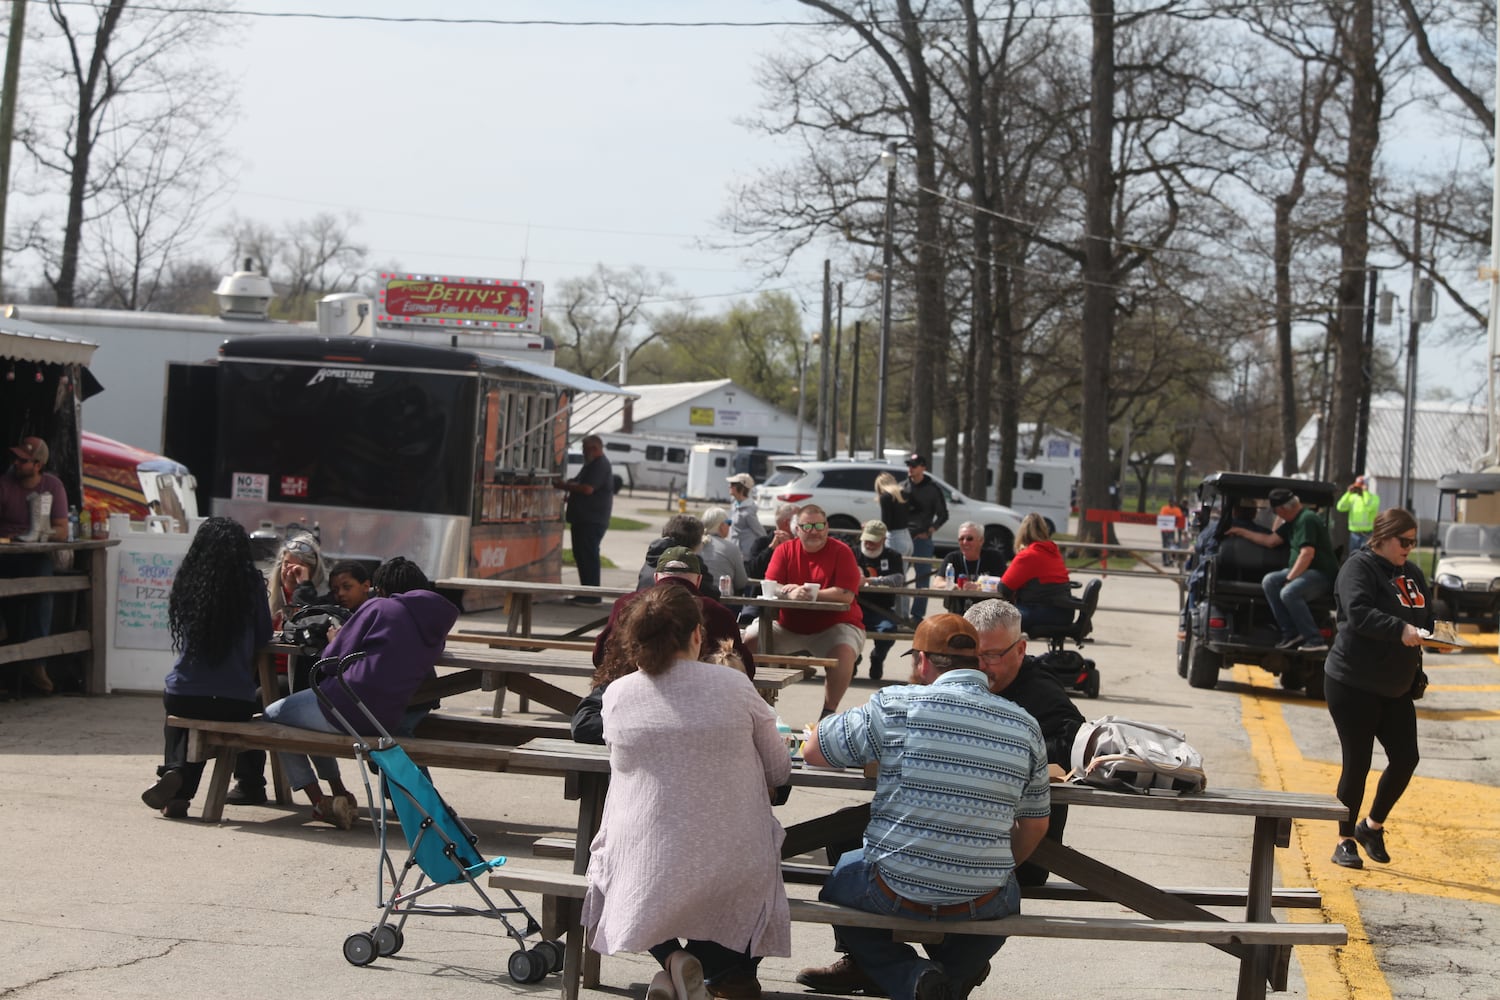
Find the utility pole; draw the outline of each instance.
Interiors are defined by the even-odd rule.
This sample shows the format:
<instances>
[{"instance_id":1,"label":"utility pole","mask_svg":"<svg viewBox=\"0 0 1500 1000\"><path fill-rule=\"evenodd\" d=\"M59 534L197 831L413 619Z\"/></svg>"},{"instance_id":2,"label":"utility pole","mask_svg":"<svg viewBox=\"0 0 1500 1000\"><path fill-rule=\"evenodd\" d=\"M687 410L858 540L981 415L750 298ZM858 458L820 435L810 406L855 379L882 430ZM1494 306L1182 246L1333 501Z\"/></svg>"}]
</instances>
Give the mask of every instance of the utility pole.
<instances>
[{"instance_id":1,"label":"utility pole","mask_svg":"<svg viewBox=\"0 0 1500 1000\"><path fill-rule=\"evenodd\" d=\"M831 262L825 258L823 273L823 288L817 426L817 457L821 462L830 458L828 448L829 401L831 370L831 328L832 324L831 281Z\"/></svg>"},{"instance_id":2,"label":"utility pole","mask_svg":"<svg viewBox=\"0 0 1500 1000\"><path fill-rule=\"evenodd\" d=\"M1425 309L1421 268L1422 242L1422 206L1420 197L1415 201L1412 248L1412 279L1410 301L1410 314L1405 386L1405 408L1403 424L1401 459L1401 491L1402 505L1408 510L1413 510L1412 483L1413 443L1415 423L1417 372L1418 334Z\"/></svg>"},{"instance_id":3,"label":"utility pole","mask_svg":"<svg viewBox=\"0 0 1500 1000\"><path fill-rule=\"evenodd\" d=\"M886 437L886 417L891 319L894 203L896 186L897 144L892 140L880 156L881 164L887 168L887 180L881 278L881 323L879 340L874 443L872 457L879 462L884 460Z\"/></svg>"},{"instance_id":4,"label":"utility pole","mask_svg":"<svg viewBox=\"0 0 1500 1000\"><path fill-rule=\"evenodd\" d=\"M0 295L3 295L3 247L10 175L14 120L17 102L18 78L24 32L25 13L29 3L17 1L11 3L11 16L6 60L3 79L3 90L0 94Z\"/></svg>"},{"instance_id":5,"label":"utility pole","mask_svg":"<svg viewBox=\"0 0 1500 1000\"><path fill-rule=\"evenodd\" d=\"M1366 473L1371 396L1373 385L1373 352L1379 279L1379 270L1372 267L1369 271L1368 297L1365 318L1364 343L1361 360L1362 387L1359 406L1354 471L1357 475Z\"/></svg>"},{"instance_id":6,"label":"utility pole","mask_svg":"<svg viewBox=\"0 0 1500 1000\"><path fill-rule=\"evenodd\" d=\"M850 386L850 413L848 439L848 457L852 459L856 456L856 440L858 424L858 406L860 349L862 322L857 319L854 324Z\"/></svg>"},{"instance_id":7,"label":"utility pole","mask_svg":"<svg viewBox=\"0 0 1500 1000\"><path fill-rule=\"evenodd\" d=\"M837 404L841 384L843 285L842 281L836 284L836 316L834 327L833 359L831 377L831 391L827 400L829 416L828 458L836 457L838 450L838 409Z\"/></svg>"}]
</instances>

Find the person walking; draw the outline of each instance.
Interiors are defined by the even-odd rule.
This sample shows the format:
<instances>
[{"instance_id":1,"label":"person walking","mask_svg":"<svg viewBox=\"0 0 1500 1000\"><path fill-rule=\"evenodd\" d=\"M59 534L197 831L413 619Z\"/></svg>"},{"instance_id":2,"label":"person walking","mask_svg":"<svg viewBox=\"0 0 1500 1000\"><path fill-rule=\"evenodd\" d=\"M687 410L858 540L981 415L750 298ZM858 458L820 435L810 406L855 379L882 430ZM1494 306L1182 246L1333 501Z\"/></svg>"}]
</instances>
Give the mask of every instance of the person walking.
<instances>
[{"instance_id":1,"label":"person walking","mask_svg":"<svg viewBox=\"0 0 1500 1000\"><path fill-rule=\"evenodd\" d=\"M931 564L922 560L930 559L935 553L933 535L949 518L944 492L927 474L927 459L922 454L912 453L905 461L909 477L900 484L909 506L909 528L912 540L912 550L909 554L916 557L914 586L920 589L930 586ZM927 605L925 596L912 599L911 618L919 620L925 617Z\"/></svg>"},{"instance_id":2,"label":"person walking","mask_svg":"<svg viewBox=\"0 0 1500 1000\"><path fill-rule=\"evenodd\" d=\"M1336 503L1336 511L1347 514L1349 535L1349 554L1353 554L1368 543L1380 505L1380 497L1368 485L1367 477L1359 474Z\"/></svg>"},{"instance_id":3,"label":"person walking","mask_svg":"<svg viewBox=\"0 0 1500 1000\"><path fill-rule=\"evenodd\" d=\"M1411 513L1397 507L1376 516L1368 543L1346 562L1337 576L1338 634L1324 664L1326 703L1339 737L1343 761L1336 794L1349 813L1339 824L1339 840L1331 861L1346 868L1363 868L1359 848L1373 861L1384 864L1391 860L1384 841L1385 822L1408 784L1419 761L1414 701L1427 685L1422 663L1420 630L1430 630L1434 623L1430 590L1422 572L1408 557L1418 538L1417 524ZM1366 817L1357 822L1372 761L1373 745L1378 739L1388 759Z\"/></svg>"},{"instance_id":4,"label":"person walking","mask_svg":"<svg viewBox=\"0 0 1500 1000\"><path fill-rule=\"evenodd\" d=\"M747 473L739 473L728 478L731 499L729 539L739 547L747 564L755 552L757 540L766 536L766 530L759 521L755 501L751 498L755 484L754 479Z\"/></svg>"},{"instance_id":5,"label":"person walking","mask_svg":"<svg viewBox=\"0 0 1500 1000\"><path fill-rule=\"evenodd\" d=\"M613 493L613 476L611 464L605 456L602 439L594 434L582 439L581 446L585 461L575 478L558 483L558 488L568 493L565 518L570 527L570 542L580 583L586 586L599 586L601 579L600 548L611 518ZM599 604L599 597L575 596L572 602L582 604Z\"/></svg>"}]
</instances>

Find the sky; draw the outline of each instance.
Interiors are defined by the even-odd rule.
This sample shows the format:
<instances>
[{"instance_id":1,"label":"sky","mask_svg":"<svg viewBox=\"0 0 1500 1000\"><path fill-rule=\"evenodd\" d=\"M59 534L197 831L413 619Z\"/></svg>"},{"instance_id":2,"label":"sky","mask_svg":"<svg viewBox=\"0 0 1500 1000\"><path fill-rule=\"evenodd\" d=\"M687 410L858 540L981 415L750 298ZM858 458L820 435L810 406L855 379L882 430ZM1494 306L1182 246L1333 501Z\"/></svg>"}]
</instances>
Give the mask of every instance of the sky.
<instances>
[{"instance_id":1,"label":"sky","mask_svg":"<svg viewBox=\"0 0 1500 1000\"><path fill-rule=\"evenodd\" d=\"M822 265L813 252L786 277L772 279L747 266L739 251L712 249L727 238L715 220L730 206L732 188L787 155L787 146L739 124L755 114L760 97L753 78L761 54L775 48L784 29L772 27L637 27L534 25L426 25L246 18L244 41L224 51L220 69L235 81L239 114L230 139L242 160L231 211L261 221L294 220L325 211L358 213L354 236L369 246L371 262L434 273L540 280L551 286L603 266L668 272L681 293L711 311L770 287L815 299ZM443 17L664 20L802 20L807 10L789 0L595 2L578 0L406 3L317 0L294 7L285 0L241 0L240 10L295 9L400 16L414 12Z\"/></svg>"}]
</instances>

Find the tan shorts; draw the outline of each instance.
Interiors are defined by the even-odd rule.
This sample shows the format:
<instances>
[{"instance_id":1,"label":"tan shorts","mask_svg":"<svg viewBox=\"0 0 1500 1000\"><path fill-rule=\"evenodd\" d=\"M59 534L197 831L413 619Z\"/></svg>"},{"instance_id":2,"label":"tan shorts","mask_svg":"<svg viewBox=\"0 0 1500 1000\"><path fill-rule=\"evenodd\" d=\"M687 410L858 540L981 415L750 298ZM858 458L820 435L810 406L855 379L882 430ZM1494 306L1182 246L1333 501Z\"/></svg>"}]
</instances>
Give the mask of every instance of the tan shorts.
<instances>
[{"instance_id":1,"label":"tan shorts","mask_svg":"<svg viewBox=\"0 0 1500 1000\"><path fill-rule=\"evenodd\" d=\"M856 657L863 647L865 639L863 630L849 623L841 623L817 633L805 634L789 630L775 621L771 621L773 649L780 654L802 653L821 658L832 658L836 656L834 650L840 646L847 646Z\"/></svg>"}]
</instances>

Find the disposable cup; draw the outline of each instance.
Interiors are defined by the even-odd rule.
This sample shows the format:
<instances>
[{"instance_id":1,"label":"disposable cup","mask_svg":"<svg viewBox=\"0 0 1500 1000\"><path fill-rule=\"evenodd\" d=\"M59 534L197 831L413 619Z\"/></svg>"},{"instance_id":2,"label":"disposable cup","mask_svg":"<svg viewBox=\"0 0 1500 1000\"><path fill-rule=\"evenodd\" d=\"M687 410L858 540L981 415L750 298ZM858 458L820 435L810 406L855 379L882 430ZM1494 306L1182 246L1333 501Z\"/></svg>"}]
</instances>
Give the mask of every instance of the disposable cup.
<instances>
[{"instance_id":1,"label":"disposable cup","mask_svg":"<svg viewBox=\"0 0 1500 1000\"><path fill-rule=\"evenodd\" d=\"M775 598L779 596L780 584L776 581L767 579L761 581L762 596L766 598Z\"/></svg>"},{"instance_id":2,"label":"disposable cup","mask_svg":"<svg viewBox=\"0 0 1500 1000\"><path fill-rule=\"evenodd\" d=\"M815 583L805 583L803 587L807 595L808 600L816 601L820 590L820 585Z\"/></svg>"}]
</instances>

